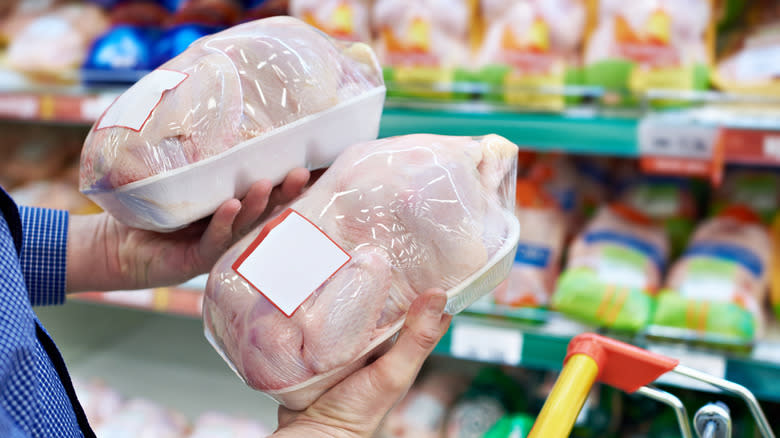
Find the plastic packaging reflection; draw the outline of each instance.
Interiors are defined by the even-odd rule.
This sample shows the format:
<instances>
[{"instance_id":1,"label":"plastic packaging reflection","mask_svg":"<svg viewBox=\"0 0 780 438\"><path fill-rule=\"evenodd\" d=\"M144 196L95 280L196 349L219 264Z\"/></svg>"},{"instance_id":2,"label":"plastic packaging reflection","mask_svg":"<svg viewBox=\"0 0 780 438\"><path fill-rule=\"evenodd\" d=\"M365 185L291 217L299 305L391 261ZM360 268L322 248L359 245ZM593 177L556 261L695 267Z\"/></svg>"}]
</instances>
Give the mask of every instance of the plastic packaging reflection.
<instances>
[{"instance_id":1,"label":"plastic packaging reflection","mask_svg":"<svg viewBox=\"0 0 780 438\"><path fill-rule=\"evenodd\" d=\"M436 136L419 134L367 142L348 148L313 186L290 207L317 226L351 256L351 260L316 290L288 317L233 269L235 261L269 228L265 224L240 241L219 260L210 275L204 299L203 315L207 337L230 365L251 387L266 392L292 409L303 409L331 386L364 364L369 355L383 349L400 327L411 302L427 288L438 287L448 291L448 311L456 312L491 290L508 275L520 230L513 212L518 147L495 134L481 138Z\"/></svg>"},{"instance_id":2,"label":"plastic packaging reflection","mask_svg":"<svg viewBox=\"0 0 780 438\"><path fill-rule=\"evenodd\" d=\"M225 153L238 145L244 146L258 137L264 137L296 122L305 120L372 92L383 99L384 91L381 70L370 47L360 43L344 43L333 40L314 28L290 17L276 17L243 24L196 41L185 51L139 81L116 100L94 125L86 140L82 154L80 189L91 195L97 195L182 168ZM297 152L293 143L325 143L335 135L323 133L324 140L311 140L297 133L272 151L258 151L268 162L277 159L277 167L286 165L288 160L279 161L276 156L287 157L291 148L299 161L290 165L314 168L328 165L343 148L354 143L355 139L337 142L340 147L318 146L323 150ZM355 116L341 115L342 119L354 126L361 122L378 125L378 120L356 120ZM256 167L244 170L256 178L271 177L258 172ZM375 138L375 134L362 136L359 142ZM229 184L236 176L221 175ZM312 163L309 155L317 155Z\"/></svg>"}]
</instances>

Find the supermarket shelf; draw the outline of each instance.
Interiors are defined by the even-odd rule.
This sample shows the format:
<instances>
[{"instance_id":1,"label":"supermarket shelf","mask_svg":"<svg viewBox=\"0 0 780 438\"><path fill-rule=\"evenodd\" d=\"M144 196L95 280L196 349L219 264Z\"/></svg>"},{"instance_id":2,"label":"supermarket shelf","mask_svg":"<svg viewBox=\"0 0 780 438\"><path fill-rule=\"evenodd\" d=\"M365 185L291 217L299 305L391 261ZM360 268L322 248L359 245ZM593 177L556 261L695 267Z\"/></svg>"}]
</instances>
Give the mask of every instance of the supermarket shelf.
<instances>
[{"instance_id":1,"label":"supermarket shelf","mask_svg":"<svg viewBox=\"0 0 780 438\"><path fill-rule=\"evenodd\" d=\"M478 304L454 318L451 328L434 350L437 355L475 361L546 370L560 370L570 338L580 333L593 330L553 312L530 309L485 313ZM651 342L641 337L621 340L677 358L684 364L744 385L756 394L759 399L780 402L780 327L774 326L765 339L757 343L751 352L742 354L697 348L684 344ZM194 319L200 319L203 278L199 278L188 284L188 288L170 288L130 292L84 293L73 296L74 300L111 306L128 307L185 316ZM710 388L690 379L665 376L661 382L669 385L708 391Z\"/></svg>"}]
</instances>

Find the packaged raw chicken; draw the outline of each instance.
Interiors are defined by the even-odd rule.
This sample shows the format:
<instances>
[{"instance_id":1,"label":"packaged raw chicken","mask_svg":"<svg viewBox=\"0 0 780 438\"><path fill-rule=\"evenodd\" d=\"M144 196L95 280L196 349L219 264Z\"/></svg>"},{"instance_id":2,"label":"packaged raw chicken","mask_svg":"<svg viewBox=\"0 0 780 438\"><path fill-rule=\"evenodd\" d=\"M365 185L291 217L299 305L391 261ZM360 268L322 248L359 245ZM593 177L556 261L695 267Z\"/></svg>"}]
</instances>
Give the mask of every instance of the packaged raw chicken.
<instances>
[{"instance_id":1,"label":"packaged raw chicken","mask_svg":"<svg viewBox=\"0 0 780 438\"><path fill-rule=\"evenodd\" d=\"M377 36L374 46L393 94L435 97L447 97L453 94L445 89L451 87L463 73L462 67L468 65L470 56L470 31L477 0L376 0L372 12L372 25Z\"/></svg>"},{"instance_id":2,"label":"packaged raw chicken","mask_svg":"<svg viewBox=\"0 0 780 438\"><path fill-rule=\"evenodd\" d=\"M564 86L582 83L579 56L585 32L587 11L585 0L481 0L480 5L483 33L475 59L475 67L479 69L477 76L479 80L493 85L497 90L497 95L509 103L548 109L561 109L564 105Z\"/></svg>"},{"instance_id":3,"label":"packaged raw chicken","mask_svg":"<svg viewBox=\"0 0 780 438\"><path fill-rule=\"evenodd\" d=\"M515 212L520 224L520 239L512 268L505 285L494 292L494 299L497 304L515 307L530 306L534 307L546 305L552 295L559 272L566 229L564 217L556 202L533 182L526 180L518 180Z\"/></svg>"},{"instance_id":4,"label":"packaged raw chicken","mask_svg":"<svg viewBox=\"0 0 780 438\"><path fill-rule=\"evenodd\" d=\"M714 43L712 0L640 0L632 1L610 0L599 0L592 2L596 5L593 14L595 21L585 49L585 79L587 84L615 90L630 90L634 92L643 92L649 89L677 89L682 90L705 89L709 82L708 77Z\"/></svg>"},{"instance_id":5,"label":"packaged raw chicken","mask_svg":"<svg viewBox=\"0 0 780 438\"><path fill-rule=\"evenodd\" d=\"M207 338L238 375L252 388L266 393L291 409L303 409L330 387L363 365L370 356L386 347L401 326L410 303L427 288L438 287L448 291L447 313L457 313L495 288L509 273L520 229L513 213L517 146L494 134L480 138L439 136L419 134L372 141L349 147L303 196L289 206L283 213L257 228L225 253L211 271L204 296L203 315Z\"/></svg>"},{"instance_id":6,"label":"packaged raw chicken","mask_svg":"<svg viewBox=\"0 0 780 438\"><path fill-rule=\"evenodd\" d=\"M375 438L440 438L443 434L447 413L457 398L467 389L469 381L462 375L437 372L424 376L415 384L401 401L388 415Z\"/></svg>"},{"instance_id":7,"label":"packaged raw chicken","mask_svg":"<svg viewBox=\"0 0 780 438\"><path fill-rule=\"evenodd\" d=\"M214 412L209 412L201 415L194 424L192 432L186 438L256 438L269 436L271 432L268 428L256 421L240 418L236 418Z\"/></svg>"},{"instance_id":8,"label":"packaged raw chicken","mask_svg":"<svg viewBox=\"0 0 780 438\"><path fill-rule=\"evenodd\" d=\"M689 237L693 231L698 215L698 208L694 194L694 183L688 179L657 177L643 177L633 184L629 185L620 197L621 202L626 204L664 226L670 241L672 258L678 255L685 247Z\"/></svg>"},{"instance_id":9,"label":"packaged raw chicken","mask_svg":"<svg viewBox=\"0 0 780 438\"><path fill-rule=\"evenodd\" d=\"M59 7L31 21L11 38L6 57L6 61L9 67L41 79L74 80L73 74L86 59L90 44L109 27L109 22L102 10L97 6L89 4L68 4Z\"/></svg>"},{"instance_id":10,"label":"packaged raw chicken","mask_svg":"<svg viewBox=\"0 0 780 438\"><path fill-rule=\"evenodd\" d=\"M768 292L771 244L768 230L753 211L744 206L734 205L722 211L719 215L704 222L699 226L683 256L670 270L663 293L659 295L651 333L673 337L701 337L717 343L749 343L756 339L763 325L762 305Z\"/></svg>"},{"instance_id":11,"label":"packaged raw chicken","mask_svg":"<svg viewBox=\"0 0 780 438\"><path fill-rule=\"evenodd\" d=\"M336 38L353 41L371 42L370 13L371 0L291 0L289 4L290 14L318 28Z\"/></svg>"},{"instance_id":12,"label":"packaged raw chicken","mask_svg":"<svg viewBox=\"0 0 780 438\"><path fill-rule=\"evenodd\" d=\"M329 165L345 146L376 137L384 98L383 80L375 57L369 46L361 43L344 43L333 40L309 25L291 17L276 17L246 23L198 40L184 52L143 78L117 98L92 127L82 150L80 189L104 209L129 226L169 232L210 214L225 200L243 196L253 182L265 178L277 183L294 167L322 168Z\"/></svg>"},{"instance_id":13,"label":"packaged raw chicken","mask_svg":"<svg viewBox=\"0 0 780 438\"><path fill-rule=\"evenodd\" d=\"M564 215L565 227L568 233L574 233L584 221L583 201L581 181L583 180L570 158L562 154L551 153L540 156L533 164L529 170L526 178L543 189L545 193L553 198ZM566 242L573 236L567 235Z\"/></svg>"},{"instance_id":14,"label":"packaged raw chicken","mask_svg":"<svg viewBox=\"0 0 780 438\"><path fill-rule=\"evenodd\" d=\"M183 438L187 436L189 428L186 418L182 414L165 408L153 402L142 399L132 399L123 405L121 409L94 428L95 435L102 438Z\"/></svg>"},{"instance_id":15,"label":"packaged raw chicken","mask_svg":"<svg viewBox=\"0 0 780 438\"><path fill-rule=\"evenodd\" d=\"M618 203L602 207L569 249L567 268L559 279L551 306L563 313L591 324L613 328L618 330L634 332L644 327L653 315L653 296L661 285L662 277L669 253L668 239L663 227L654 223L651 219L628 206Z\"/></svg>"},{"instance_id":16,"label":"packaged raw chicken","mask_svg":"<svg viewBox=\"0 0 780 438\"><path fill-rule=\"evenodd\" d=\"M62 0L37 0L33 1L11 0L7 0L0 4L0 47L4 47L32 21L49 12L62 3Z\"/></svg>"}]
</instances>

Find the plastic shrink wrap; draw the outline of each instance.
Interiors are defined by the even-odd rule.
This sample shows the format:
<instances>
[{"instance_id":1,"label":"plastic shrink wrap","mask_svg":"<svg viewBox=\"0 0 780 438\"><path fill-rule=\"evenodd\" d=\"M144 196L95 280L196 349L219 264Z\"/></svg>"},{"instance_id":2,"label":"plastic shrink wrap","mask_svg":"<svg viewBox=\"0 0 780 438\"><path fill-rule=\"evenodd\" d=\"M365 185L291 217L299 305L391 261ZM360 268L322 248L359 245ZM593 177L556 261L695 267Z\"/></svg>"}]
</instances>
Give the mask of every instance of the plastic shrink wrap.
<instances>
[{"instance_id":1,"label":"plastic shrink wrap","mask_svg":"<svg viewBox=\"0 0 780 438\"><path fill-rule=\"evenodd\" d=\"M508 275L519 235L518 221L513 215L517 146L494 134L482 138L412 135L357 144L346 150L310 189L281 215L262 225L226 252L211 271L204 296L203 315L207 339L249 386L268 394L292 409L305 408L327 389L363 365L373 352L381 351L400 328L409 305L425 289L438 287L448 291L447 313L456 313L493 289Z\"/></svg>"},{"instance_id":2,"label":"plastic shrink wrap","mask_svg":"<svg viewBox=\"0 0 780 438\"><path fill-rule=\"evenodd\" d=\"M174 230L210 214L225 200L243 196L254 181L264 178L278 184L289 170L298 167L319 168L327 166L347 145L376 138L384 97L382 74L372 50L366 44L338 42L312 27L292 17L275 17L246 23L196 41L184 52L143 78L117 98L90 130L82 151L80 189L104 209L128 225L160 231Z\"/></svg>"},{"instance_id":3,"label":"plastic shrink wrap","mask_svg":"<svg viewBox=\"0 0 780 438\"><path fill-rule=\"evenodd\" d=\"M661 286L663 273L669 256L669 242L663 227L654 223L646 216L623 204L603 206L574 242L569 250L567 267L558 282L552 301L552 306L563 313L588 323L634 333L650 323L654 308L653 296Z\"/></svg>"},{"instance_id":4,"label":"plastic shrink wrap","mask_svg":"<svg viewBox=\"0 0 780 438\"><path fill-rule=\"evenodd\" d=\"M759 216L745 206L735 205L699 225L681 259L671 267L666 283L666 287L658 297L658 304L653 320L655 333L660 333L657 327L666 327L670 334L683 332L683 337L709 339L714 342L745 344L751 342L760 334L764 324L762 306L767 294L769 283L769 265L772 251L769 231L761 222Z\"/></svg>"}]
</instances>

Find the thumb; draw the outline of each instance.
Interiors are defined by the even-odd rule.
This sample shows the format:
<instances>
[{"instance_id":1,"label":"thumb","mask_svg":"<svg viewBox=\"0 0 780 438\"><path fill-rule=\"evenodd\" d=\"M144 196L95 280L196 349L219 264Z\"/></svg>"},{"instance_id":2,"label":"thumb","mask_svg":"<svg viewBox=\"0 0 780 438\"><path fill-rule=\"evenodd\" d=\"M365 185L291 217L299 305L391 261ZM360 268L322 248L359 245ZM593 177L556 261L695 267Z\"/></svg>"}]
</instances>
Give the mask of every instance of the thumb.
<instances>
[{"instance_id":1,"label":"thumb","mask_svg":"<svg viewBox=\"0 0 780 438\"><path fill-rule=\"evenodd\" d=\"M393 404L409 389L424 362L446 331L453 316L443 314L447 299L446 294L440 289L431 289L420 295L410 306L404 326L395 345L385 354L378 359L370 366L361 371L367 373L367 380L372 383L372 390L384 397L377 397L377 401L389 401Z\"/></svg>"}]
</instances>

